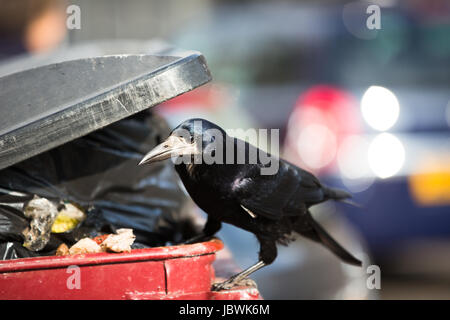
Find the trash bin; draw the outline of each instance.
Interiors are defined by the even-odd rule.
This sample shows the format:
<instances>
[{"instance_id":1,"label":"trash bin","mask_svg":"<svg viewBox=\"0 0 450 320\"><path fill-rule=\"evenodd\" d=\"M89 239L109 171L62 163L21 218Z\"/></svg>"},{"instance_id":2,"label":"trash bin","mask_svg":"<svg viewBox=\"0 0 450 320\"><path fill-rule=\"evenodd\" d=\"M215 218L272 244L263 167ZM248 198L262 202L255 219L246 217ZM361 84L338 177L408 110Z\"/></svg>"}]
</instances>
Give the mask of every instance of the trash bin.
<instances>
[{"instance_id":1,"label":"trash bin","mask_svg":"<svg viewBox=\"0 0 450 320\"><path fill-rule=\"evenodd\" d=\"M140 249L133 250L129 253L103 253L56 257L48 257L26 258L0 262L0 298L5 299L110 299L196 299L259 298L254 289L248 289L245 295L240 291L211 292L210 288L215 276L212 264L215 259L215 253L223 247L222 241L215 239L207 242L187 245Z\"/></svg>"}]
</instances>

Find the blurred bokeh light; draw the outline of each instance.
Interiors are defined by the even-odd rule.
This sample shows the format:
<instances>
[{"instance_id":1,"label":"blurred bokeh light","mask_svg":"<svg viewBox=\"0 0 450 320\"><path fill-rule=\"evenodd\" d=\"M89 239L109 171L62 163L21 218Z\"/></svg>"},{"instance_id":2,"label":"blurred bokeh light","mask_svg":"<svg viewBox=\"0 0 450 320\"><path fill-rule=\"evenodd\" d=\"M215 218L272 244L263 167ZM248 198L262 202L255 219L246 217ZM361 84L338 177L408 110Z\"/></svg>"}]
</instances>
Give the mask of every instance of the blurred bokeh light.
<instances>
[{"instance_id":1,"label":"blurred bokeh light","mask_svg":"<svg viewBox=\"0 0 450 320\"><path fill-rule=\"evenodd\" d=\"M384 131L390 129L395 123L399 117L400 109L398 101L395 95L388 89L378 86L370 86L364 94L361 101L361 108L362 114L366 122L373 128L380 131Z\"/></svg>"}]
</instances>

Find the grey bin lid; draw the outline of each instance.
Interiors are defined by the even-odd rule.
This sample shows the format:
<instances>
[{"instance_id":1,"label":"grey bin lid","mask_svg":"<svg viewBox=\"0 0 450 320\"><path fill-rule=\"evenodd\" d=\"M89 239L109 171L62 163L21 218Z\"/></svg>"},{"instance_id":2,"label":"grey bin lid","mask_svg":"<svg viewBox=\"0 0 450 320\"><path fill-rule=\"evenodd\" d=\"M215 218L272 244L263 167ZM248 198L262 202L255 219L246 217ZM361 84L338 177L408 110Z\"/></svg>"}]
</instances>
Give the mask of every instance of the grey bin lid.
<instances>
[{"instance_id":1,"label":"grey bin lid","mask_svg":"<svg viewBox=\"0 0 450 320\"><path fill-rule=\"evenodd\" d=\"M115 55L69 61L43 66L12 74L0 78L0 169L4 168L75 139L200 86L210 81L211 77L205 59L199 52L189 51L177 51L175 55Z\"/></svg>"}]
</instances>

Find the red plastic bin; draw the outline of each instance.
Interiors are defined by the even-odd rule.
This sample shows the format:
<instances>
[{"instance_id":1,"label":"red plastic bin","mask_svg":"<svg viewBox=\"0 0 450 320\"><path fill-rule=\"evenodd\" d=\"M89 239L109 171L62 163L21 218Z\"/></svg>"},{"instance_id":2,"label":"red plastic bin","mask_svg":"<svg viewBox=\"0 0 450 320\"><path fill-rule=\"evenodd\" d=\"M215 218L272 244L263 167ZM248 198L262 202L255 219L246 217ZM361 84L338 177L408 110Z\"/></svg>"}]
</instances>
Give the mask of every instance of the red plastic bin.
<instances>
[{"instance_id":1,"label":"red plastic bin","mask_svg":"<svg viewBox=\"0 0 450 320\"><path fill-rule=\"evenodd\" d=\"M215 259L215 253L223 248L223 243L216 238L210 241L197 244L132 250L130 253L103 253L56 257L58 256L19 259L0 262L0 299L143 299L260 299L257 289L252 288L242 288L219 292L210 292L211 285L215 278L215 273L212 264Z\"/></svg>"}]
</instances>

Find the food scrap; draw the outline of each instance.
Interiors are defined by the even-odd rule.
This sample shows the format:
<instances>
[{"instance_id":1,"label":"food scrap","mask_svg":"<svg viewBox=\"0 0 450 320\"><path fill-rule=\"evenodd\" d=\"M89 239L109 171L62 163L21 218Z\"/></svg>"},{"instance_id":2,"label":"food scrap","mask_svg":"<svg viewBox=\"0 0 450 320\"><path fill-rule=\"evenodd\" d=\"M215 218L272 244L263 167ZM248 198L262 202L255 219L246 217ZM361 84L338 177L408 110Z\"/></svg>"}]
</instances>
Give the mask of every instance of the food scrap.
<instances>
[{"instance_id":1,"label":"food scrap","mask_svg":"<svg viewBox=\"0 0 450 320\"><path fill-rule=\"evenodd\" d=\"M103 234L105 235L101 235L94 238L92 239L95 241L100 245L107 237L109 237L110 234Z\"/></svg>"},{"instance_id":2,"label":"food scrap","mask_svg":"<svg viewBox=\"0 0 450 320\"><path fill-rule=\"evenodd\" d=\"M56 252L56 256L63 256L68 255L70 254L69 249L69 247L67 245L63 243L64 244L62 244L57 248Z\"/></svg>"},{"instance_id":3,"label":"food scrap","mask_svg":"<svg viewBox=\"0 0 450 320\"><path fill-rule=\"evenodd\" d=\"M117 252L131 252L131 246L136 238L134 234L132 229L123 228L116 231L117 234L112 234L107 237L100 245L108 251Z\"/></svg>"},{"instance_id":4,"label":"food scrap","mask_svg":"<svg viewBox=\"0 0 450 320\"><path fill-rule=\"evenodd\" d=\"M91 253L108 252L114 252L118 253L123 252L131 252L131 246L135 240L135 236L132 229L123 229L118 229L115 234L107 234L96 237L92 239L88 238L84 238L80 240L76 243L69 249L67 245L63 243L57 248L56 255L59 256L81 254Z\"/></svg>"},{"instance_id":5,"label":"food scrap","mask_svg":"<svg viewBox=\"0 0 450 320\"><path fill-rule=\"evenodd\" d=\"M93 240L89 238L84 238L80 240L69 249L69 254L72 255L78 254L95 253L103 252L103 249Z\"/></svg>"},{"instance_id":6,"label":"food scrap","mask_svg":"<svg viewBox=\"0 0 450 320\"><path fill-rule=\"evenodd\" d=\"M23 246L32 251L38 251L44 248L50 238L51 229L58 212L56 205L52 202L45 198L41 198L35 195L33 199L26 203L23 210L25 217L31 218L30 225L22 232L25 240Z\"/></svg>"},{"instance_id":7,"label":"food scrap","mask_svg":"<svg viewBox=\"0 0 450 320\"><path fill-rule=\"evenodd\" d=\"M77 206L71 203L62 203L62 207L59 211L55 221L54 222L51 231L54 233L58 233L67 232L72 230L81 222L86 218L86 214Z\"/></svg>"}]
</instances>

